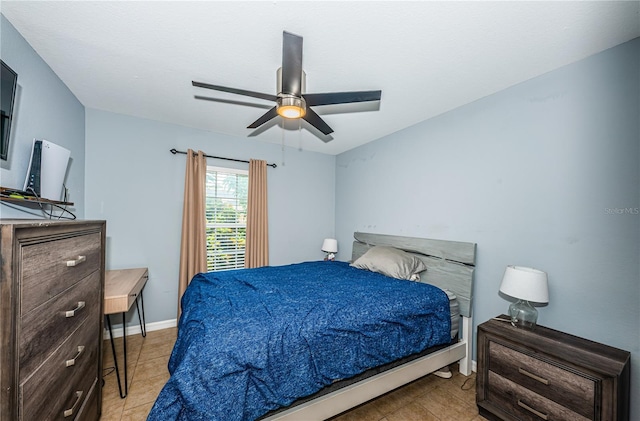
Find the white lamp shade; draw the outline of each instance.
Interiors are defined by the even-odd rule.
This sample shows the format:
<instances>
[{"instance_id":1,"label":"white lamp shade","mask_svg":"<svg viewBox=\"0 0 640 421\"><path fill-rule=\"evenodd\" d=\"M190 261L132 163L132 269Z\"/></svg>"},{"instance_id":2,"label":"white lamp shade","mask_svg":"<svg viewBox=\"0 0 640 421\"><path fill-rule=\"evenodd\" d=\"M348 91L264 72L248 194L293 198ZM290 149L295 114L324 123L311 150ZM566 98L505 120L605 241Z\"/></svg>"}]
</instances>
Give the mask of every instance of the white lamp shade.
<instances>
[{"instance_id":1,"label":"white lamp shade","mask_svg":"<svg viewBox=\"0 0 640 421\"><path fill-rule=\"evenodd\" d=\"M500 288L500 292L518 299L540 303L548 303L549 298L547 273L539 270L527 267L509 265L506 269Z\"/></svg>"},{"instance_id":2,"label":"white lamp shade","mask_svg":"<svg viewBox=\"0 0 640 421\"><path fill-rule=\"evenodd\" d=\"M327 238L329 239L324 239L322 247L322 251L329 253L337 253L338 250L337 245L337 240L335 239Z\"/></svg>"}]
</instances>

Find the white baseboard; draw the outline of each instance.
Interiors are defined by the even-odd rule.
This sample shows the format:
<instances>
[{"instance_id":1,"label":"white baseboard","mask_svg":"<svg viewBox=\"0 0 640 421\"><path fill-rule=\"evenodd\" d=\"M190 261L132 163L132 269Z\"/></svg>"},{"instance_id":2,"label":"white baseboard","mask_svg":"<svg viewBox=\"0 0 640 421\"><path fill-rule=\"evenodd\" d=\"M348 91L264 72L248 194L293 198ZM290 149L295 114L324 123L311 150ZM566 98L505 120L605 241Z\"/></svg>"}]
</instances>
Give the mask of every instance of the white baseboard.
<instances>
[{"instance_id":1,"label":"white baseboard","mask_svg":"<svg viewBox=\"0 0 640 421\"><path fill-rule=\"evenodd\" d=\"M175 327L177 326L177 319L167 320L158 322L148 323L146 324L146 328L147 332L160 330ZM126 330L127 336L141 334L141 329L139 323L134 323L136 324L128 325ZM113 338L123 337L123 327L113 328ZM103 334L103 339L110 339L109 332L105 322L105 328Z\"/></svg>"}]
</instances>

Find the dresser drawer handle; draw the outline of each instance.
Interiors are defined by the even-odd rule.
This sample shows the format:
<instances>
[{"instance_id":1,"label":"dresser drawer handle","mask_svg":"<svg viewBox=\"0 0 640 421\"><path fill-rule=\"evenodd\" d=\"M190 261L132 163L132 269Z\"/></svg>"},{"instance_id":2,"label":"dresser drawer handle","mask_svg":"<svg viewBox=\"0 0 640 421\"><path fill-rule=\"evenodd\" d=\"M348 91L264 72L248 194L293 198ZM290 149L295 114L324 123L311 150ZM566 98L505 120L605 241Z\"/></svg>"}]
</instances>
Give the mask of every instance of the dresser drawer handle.
<instances>
[{"instance_id":1,"label":"dresser drawer handle","mask_svg":"<svg viewBox=\"0 0 640 421\"><path fill-rule=\"evenodd\" d=\"M82 256L82 255L77 258L78 259L70 260L66 261L66 263L67 267L71 267L76 266L86 261L86 256Z\"/></svg>"},{"instance_id":2,"label":"dresser drawer handle","mask_svg":"<svg viewBox=\"0 0 640 421\"><path fill-rule=\"evenodd\" d=\"M74 366L76 362L77 359L84 353L85 347L86 346L78 346L77 349L77 354L72 359L66 360L66 367Z\"/></svg>"},{"instance_id":3,"label":"dresser drawer handle","mask_svg":"<svg viewBox=\"0 0 640 421\"><path fill-rule=\"evenodd\" d=\"M518 400L518 405L523 408L538 416L539 417L544 420L548 420L548 415L538 411L532 408L520 400Z\"/></svg>"},{"instance_id":4,"label":"dresser drawer handle","mask_svg":"<svg viewBox=\"0 0 640 421\"><path fill-rule=\"evenodd\" d=\"M519 367L518 371L519 373L529 377L537 381L546 385L549 385L549 381L548 380L529 372Z\"/></svg>"},{"instance_id":5,"label":"dresser drawer handle","mask_svg":"<svg viewBox=\"0 0 640 421\"><path fill-rule=\"evenodd\" d=\"M76 314L76 312L84 308L86 303L84 302L86 301L79 301L76 308L72 310L66 311L65 316L67 318L74 317Z\"/></svg>"},{"instance_id":6,"label":"dresser drawer handle","mask_svg":"<svg viewBox=\"0 0 640 421\"><path fill-rule=\"evenodd\" d=\"M63 414L65 418L73 415L78 405L80 404L83 393L83 391L77 391L75 392L76 396L76 400L71 408L64 411Z\"/></svg>"}]
</instances>

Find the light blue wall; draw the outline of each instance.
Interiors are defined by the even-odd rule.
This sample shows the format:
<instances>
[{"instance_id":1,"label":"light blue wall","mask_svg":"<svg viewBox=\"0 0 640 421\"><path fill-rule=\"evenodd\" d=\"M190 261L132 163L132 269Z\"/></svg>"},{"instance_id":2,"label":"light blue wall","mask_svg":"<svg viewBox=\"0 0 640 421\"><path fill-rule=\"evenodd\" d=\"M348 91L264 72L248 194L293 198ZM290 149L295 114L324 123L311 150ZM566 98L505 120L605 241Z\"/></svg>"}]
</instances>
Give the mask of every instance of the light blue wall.
<instances>
[{"instance_id":1,"label":"light blue wall","mask_svg":"<svg viewBox=\"0 0 640 421\"><path fill-rule=\"evenodd\" d=\"M280 146L95 110L87 111L2 15L1 20L1 57L20 75L9 161L1 163L0 184L10 187L22 186L33 138L44 138L72 150L67 182L78 218L107 219L107 268L114 269L147 265L151 279L145 293L147 322L175 319L182 192L185 166L184 156L170 154L167 150L192 148L223 156L265 159L280 166L268 171L271 265L322 258L319 247L323 238L336 235L340 246L339 259L348 260L354 230L477 242L478 248L474 312L474 326L506 310L508 302L497 293L506 264L529 265L549 272L551 303L540 309L540 324L632 351L632 388L640 384L640 216L634 211L640 207L640 39L534 79L335 157L287 148L283 167ZM29 217L26 213L1 205L2 217ZM634 399L631 419L640 418L640 401ZM229 165L222 160L212 165Z\"/></svg>"},{"instance_id":2,"label":"light blue wall","mask_svg":"<svg viewBox=\"0 0 640 421\"><path fill-rule=\"evenodd\" d=\"M85 193L84 182L85 156L85 108L65 85L2 14L0 20L1 39L0 44L1 57L18 75L18 85L8 158L7 161L0 161L0 184L5 187L22 189L27 171L33 139L45 139L71 150L71 156L66 179L66 185L69 190L69 200L75 204L72 210L80 220L84 215ZM5 218L41 218L43 213L27 208L10 206L3 202L0 206L0 217Z\"/></svg>"},{"instance_id":3,"label":"light blue wall","mask_svg":"<svg viewBox=\"0 0 640 421\"><path fill-rule=\"evenodd\" d=\"M166 321L176 318L180 239L186 157L169 153L173 147L179 150L200 149L210 155L244 159L255 158L278 164L276 169L268 167L268 195L270 264L277 265L323 258L321 247L323 238L334 236L334 191L335 157L286 147L283 165L281 146L249 139L233 137L190 128L91 109L86 110L86 218L107 220L107 270L135 267L149 267L150 280L144 291L146 322ZM248 165L209 159L208 165L248 169ZM132 325L138 322L134 311L128 317Z\"/></svg>"},{"instance_id":4,"label":"light blue wall","mask_svg":"<svg viewBox=\"0 0 640 421\"><path fill-rule=\"evenodd\" d=\"M505 267L510 264L530 266L549 272L550 304L541 308L538 323L632 352L632 396L637 396L640 374L640 191L640 38L617 47L500 92L338 156L336 163L336 234L342 246L339 258L346 260L349 256L348 244L355 230L473 242L478 244L474 307L474 326L506 311L509 303L497 294ZM634 398L632 419L640 419L640 400Z\"/></svg>"}]
</instances>

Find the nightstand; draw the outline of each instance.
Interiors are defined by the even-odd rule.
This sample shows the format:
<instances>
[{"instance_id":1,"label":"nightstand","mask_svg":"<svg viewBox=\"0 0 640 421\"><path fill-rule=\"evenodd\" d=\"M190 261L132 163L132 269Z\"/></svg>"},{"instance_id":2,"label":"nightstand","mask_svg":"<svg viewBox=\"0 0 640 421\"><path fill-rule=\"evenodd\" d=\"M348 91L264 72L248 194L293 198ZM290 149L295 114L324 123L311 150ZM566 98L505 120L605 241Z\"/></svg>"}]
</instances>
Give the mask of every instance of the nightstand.
<instances>
[{"instance_id":1,"label":"nightstand","mask_svg":"<svg viewBox=\"0 0 640 421\"><path fill-rule=\"evenodd\" d=\"M533 331L513 327L510 322L492 319L478 326L477 339L478 364L476 394L480 415L491 420L524 420L528 421L551 420L581 421L588 420L611 421L629 419L630 383L629 352L581 338L538 325ZM509 316L503 315L497 319L509 320Z\"/></svg>"}]
</instances>

